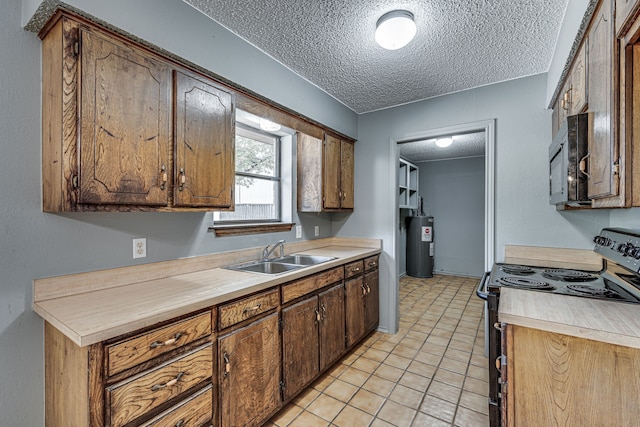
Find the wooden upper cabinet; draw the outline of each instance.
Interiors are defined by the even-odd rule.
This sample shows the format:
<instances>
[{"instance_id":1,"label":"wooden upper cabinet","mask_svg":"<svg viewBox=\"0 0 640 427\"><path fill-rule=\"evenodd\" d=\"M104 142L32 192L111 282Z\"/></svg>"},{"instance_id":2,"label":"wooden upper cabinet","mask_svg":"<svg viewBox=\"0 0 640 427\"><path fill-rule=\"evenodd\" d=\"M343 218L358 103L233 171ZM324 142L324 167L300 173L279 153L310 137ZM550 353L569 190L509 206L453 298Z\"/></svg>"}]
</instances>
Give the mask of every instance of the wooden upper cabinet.
<instances>
[{"instance_id":1,"label":"wooden upper cabinet","mask_svg":"<svg viewBox=\"0 0 640 427\"><path fill-rule=\"evenodd\" d=\"M594 16L588 36L588 87L590 122L589 127L588 150L589 157L588 162L588 197L594 199L611 197L618 195L618 177L616 166L618 159L618 146L615 133L613 103L614 93L612 89L614 77L613 61L615 49L613 34L612 0L603 0Z\"/></svg>"},{"instance_id":2,"label":"wooden upper cabinet","mask_svg":"<svg viewBox=\"0 0 640 427\"><path fill-rule=\"evenodd\" d=\"M154 59L133 47L125 45L105 36L82 28L80 32L81 84L80 121L80 158L78 203L97 204L167 205L168 197L164 177L168 172L171 129L170 107L171 91L171 71L167 64Z\"/></svg>"},{"instance_id":3,"label":"wooden upper cabinet","mask_svg":"<svg viewBox=\"0 0 640 427\"><path fill-rule=\"evenodd\" d=\"M354 143L326 134L324 141L298 132L297 142L298 204L298 211L304 212L343 211L351 211L354 207Z\"/></svg>"},{"instance_id":4,"label":"wooden upper cabinet","mask_svg":"<svg viewBox=\"0 0 640 427\"><path fill-rule=\"evenodd\" d=\"M578 114L583 111L587 103L587 80L586 45L584 42L576 54L571 70L570 83L570 96L569 115L573 115Z\"/></svg>"},{"instance_id":5,"label":"wooden upper cabinet","mask_svg":"<svg viewBox=\"0 0 640 427\"><path fill-rule=\"evenodd\" d=\"M233 94L206 77L202 77L139 45L118 35L75 17L60 15L43 36L43 210L51 212L96 210L117 211L142 210L204 210L210 208L221 210L233 209L235 108Z\"/></svg>"},{"instance_id":6,"label":"wooden upper cabinet","mask_svg":"<svg viewBox=\"0 0 640 427\"><path fill-rule=\"evenodd\" d=\"M232 94L209 81L175 70L175 167L174 202L176 206L205 206L220 209L230 209L234 207L233 192L235 171L234 134L235 109Z\"/></svg>"}]
</instances>

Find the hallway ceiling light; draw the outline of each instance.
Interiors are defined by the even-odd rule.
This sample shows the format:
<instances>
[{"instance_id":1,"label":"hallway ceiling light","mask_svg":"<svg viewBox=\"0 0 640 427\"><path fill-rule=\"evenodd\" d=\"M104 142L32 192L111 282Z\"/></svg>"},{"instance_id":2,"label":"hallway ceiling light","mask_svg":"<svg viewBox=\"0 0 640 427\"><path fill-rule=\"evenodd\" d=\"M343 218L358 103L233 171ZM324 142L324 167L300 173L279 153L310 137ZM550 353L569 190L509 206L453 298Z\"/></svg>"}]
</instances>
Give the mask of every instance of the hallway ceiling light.
<instances>
[{"instance_id":1,"label":"hallway ceiling light","mask_svg":"<svg viewBox=\"0 0 640 427\"><path fill-rule=\"evenodd\" d=\"M452 144L453 140L453 139L448 137L446 138L441 138L436 140L435 144L439 147L440 147L444 148L449 146Z\"/></svg>"},{"instance_id":2,"label":"hallway ceiling light","mask_svg":"<svg viewBox=\"0 0 640 427\"><path fill-rule=\"evenodd\" d=\"M416 25L414 21L414 16L411 12L404 10L393 10L382 15L378 20L376 24L375 39L378 44L385 49L392 50L400 49L409 43L414 37L416 33Z\"/></svg>"}]
</instances>

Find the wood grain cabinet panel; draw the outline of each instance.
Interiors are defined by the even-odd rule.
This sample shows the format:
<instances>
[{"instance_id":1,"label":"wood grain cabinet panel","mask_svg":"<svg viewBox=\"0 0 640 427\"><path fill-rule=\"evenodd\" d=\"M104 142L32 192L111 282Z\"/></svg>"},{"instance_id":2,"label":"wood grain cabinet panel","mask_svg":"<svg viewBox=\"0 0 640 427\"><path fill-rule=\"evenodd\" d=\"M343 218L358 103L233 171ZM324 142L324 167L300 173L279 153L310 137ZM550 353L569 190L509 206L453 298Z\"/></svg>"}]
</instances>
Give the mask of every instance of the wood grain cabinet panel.
<instances>
[{"instance_id":1,"label":"wood grain cabinet panel","mask_svg":"<svg viewBox=\"0 0 640 427\"><path fill-rule=\"evenodd\" d=\"M586 51L586 43L583 43L575 56L572 66L570 76L570 102L569 115L573 115L578 114L584 110L587 104L587 74Z\"/></svg>"},{"instance_id":2,"label":"wood grain cabinet panel","mask_svg":"<svg viewBox=\"0 0 640 427\"><path fill-rule=\"evenodd\" d=\"M278 307L280 294L278 288L272 290L254 295L219 307L219 319L220 329L224 329L231 326L271 310Z\"/></svg>"},{"instance_id":3,"label":"wood grain cabinet panel","mask_svg":"<svg viewBox=\"0 0 640 427\"><path fill-rule=\"evenodd\" d=\"M291 282L282 286L282 302L286 303L329 285L343 280L344 276L344 268L340 266L314 275Z\"/></svg>"},{"instance_id":4,"label":"wood grain cabinet panel","mask_svg":"<svg viewBox=\"0 0 640 427\"><path fill-rule=\"evenodd\" d=\"M347 279L353 277L357 275L361 275L364 271L364 264L363 260L359 260L345 265L344 267L345 275L345 279Z\"/></svg>"},{"instance_id":5,"label":"wood grain cabinet panel","mask_svg":"<svg viewBox=\"0 0 640 427\"><path fill-rule=\"evenodd\" d=\"M298 132L297 140L298 204L298 211L305 212L315 212L350 211L354 209L354 143L326 134L324 141Z\"/></svg>"},{"instance_id":6,"label":"wood grain cabinet panel","mask_svg":"<svg viewBox=\"0 0 640 427\"><path fill-rule=\"evenodd\" d=\"M160 427L164 426L171 427L201 427L208 423L207 426L211 425L214 418L214 406L213 385L208 385L202 390L196 393L191 397L167 410L151 420L141 425L141 427Z\"/></svg>"},{"instance_id":7,"label":"wood grain cabinet panel","mask_svg":"<svg viewBox=\"0 0 640 427\"><path fill-rule=\"evenodd\" d=\"M208 343L204 346L187 354L142 374L125 380L112 386L107 387L106 395L109 419L108 425L116 427L124 426L197 385L211 379L212 375L213 357L212 343Z\"/></svg>"},{"instance_id":8,"label":"wood grain cabinet panel","mask_svg":"<svg viewBox=\"0 0 640 427\"><path fill-rule=\"evenodd\" d=\"M155 59L131 46L120 43L104 35L80 28L80 74L81 78L80 109L80 138L79 203L106 204L168 205L168 192L164 184L163 175L169 166L169 155L171 131L171 71L168 65Z\"/></svg>"},{"instance_id":9,"label":"wood grain cabinet panel","mask_svg":"<svg viewBox=\"0 0 640 427\"><path fill-rule=\"evenodd\" d=\"M364 279L364 285L366 290L365 303L365 330L368 332L377 328L379 321L379 271L376 269L365 274Z\"/></svg>"},{"instance_id":10,"label":"wood grain cabinet panel","mask_svg":"<svg viewBox=\"0 0 640 427\"><path fill-rule=\"evenodd\" d=\"M319 294L319 307L320 318L319 339L320 371L323 371L332 365L345 351L345 297L344 286L340 284Z\"/></svg>"},{"instance_id":11,"label":"wood grain cabinet panel","mask_svg":"<svg viewBox=\"0 0 640 427\"><path fill-rule=\"evenodd\" d=\"M288 400L297 394L320 373L319 356L319 345L318 334L321 317L318 307L318 300L317 295L282 310L283 334L283 368L284 400Z\"/></svg>"},{"instance_id":12,"label":"wood grain cabinet panel","mask_svg":"<svg viewBox=\"0 0 640 427\"><path fill-rule=\"evenodd\" d=\"M640 393L640 350L596 341L507 324L503 324L503 335L506 363L502 368L508 370L503 375L503 426L628 426L637 425L640 415L640 407L636 399Z\"/></svg>"},{"instance_id":13,"label":"wood grain cabinet panel","mask_svg":"<svg viewBox=\"0 0 640 427\"><path fill-rule=\"evenodd\" d=\"M211 311L174 323L110 345L106 346L107 368L107 375L113 375L189 343L211 334L212 330Z\"/></svg>"},{"instance_id":14,"label":"wood grain cabinet panel","mask_svg":"<svg viewBox=\"0 0 640 427\"><path fill-rule=\"evenodd\" d=\"M218 358L220 390L221 422L222 427L241 426L259 426L281 406L280 384L281 370L281 343L278 325L278 313L274 313L232 333L219 338Z\"/></svg>"},{"instance_id":15,"label":"wood grain cabinet panel","mask_svg":"<svg viewBox=\"0 0 640 427\"><path fill-rule=\"evenodd\" d=\"M345 282L345 293L346 327L347 347L351 347L361 339L365 334L365 304L364 300L366 293L366 289L364 286L364 278L360 276Z\"/></svg>"},{"instance_id":16,"label":"wood grain cabinet panel","mask_svg":"<svg viewBox=\"0 0 640 427\"><path fill-rule=\"evenodd\" d=\"M233 189L235 176L234 127L235 112L233 95L212 82L175 70L175 127L176 131L174 185L174 200L176 206L206 206L218 209L232 209L234 204Z\"/></svg>"},{"instance_id":17,"label":"wood grain cabinet panel","mask_svg":"<svg viewBox=\"0 0 640 427\"><path fill-rule=\"evenodd\" d=\"M614 94L612 90L613 80L613 62L615 47L613 36L613 21L611 0L603 0L594 16L588 36L588 88L590 121L589 126L588 149L589 158L588 165L589 176L588 183L588 197L592 199L606 198L618 195L619 176L616 169L618 162L618 145L615 138L614 113L612 108Z\"/></svg>"}]
</instances>

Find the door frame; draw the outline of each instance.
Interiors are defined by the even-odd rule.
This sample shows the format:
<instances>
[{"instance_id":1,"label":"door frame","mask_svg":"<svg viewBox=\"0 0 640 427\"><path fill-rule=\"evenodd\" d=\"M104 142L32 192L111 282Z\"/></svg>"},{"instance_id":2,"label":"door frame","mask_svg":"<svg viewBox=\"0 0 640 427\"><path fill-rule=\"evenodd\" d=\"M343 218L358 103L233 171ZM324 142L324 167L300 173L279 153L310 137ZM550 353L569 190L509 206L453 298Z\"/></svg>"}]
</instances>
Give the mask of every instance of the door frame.
<instances>
[{"instance_id":1,"label":"door frame","mask_svg":"<svg viewBox=\"0 0 640 427\"><path fill-rule=\"evenodd\" d=\"M462 133L479 132L485 132L485 173L484 188L485 194L484 213L485 217L484 238L484 271L489 271L494 263L495 253L495 133L496 119L484 120L422 131L391 138L390 147L391 176L389 180L391 185L389 191L394 202L392 206L392 234L394 261L391 266L389 276L391 287L389 295L389 309L390 317L389 332L394 333L398 331L399 281L399 238L398 223L399 219L398 190L398 178L397 167L399 159L398 143L413 141L423 139L432 139L442 136Z\"/></svg>"}]
</instances>

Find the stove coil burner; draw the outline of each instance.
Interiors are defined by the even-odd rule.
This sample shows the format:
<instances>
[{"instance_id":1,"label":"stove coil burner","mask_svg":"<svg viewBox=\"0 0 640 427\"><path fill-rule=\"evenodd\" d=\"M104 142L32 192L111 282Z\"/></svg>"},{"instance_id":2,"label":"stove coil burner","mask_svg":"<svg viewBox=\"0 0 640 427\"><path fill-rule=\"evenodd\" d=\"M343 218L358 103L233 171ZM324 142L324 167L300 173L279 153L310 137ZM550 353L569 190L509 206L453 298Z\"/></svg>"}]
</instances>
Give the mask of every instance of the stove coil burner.
<instances>
[{"instance_id":1,"label":"stove coil burner","mask_svg":"<svg viewBox=\"0 0 640 427\"><path fill-rule=\"evenodd\" d=\"M541 290L553 290L556 288L548 283L536 280L529 279L520 277L503 277L498 279L498 282L505 286L511 287L515 287L524 289Z\"/></svg>"},{"instance_id":2,"label":"stove coil burner","mask_svg":"<svg viewBox=\"0 0 640 427\"><path fill-rule=\"evenodd\" d=\"M544 277L555 280L570 282L587 282L592 281L597 279L597 276L584 272L575 270L561 269L547 269L542 272Z\"/></svg>"},{"instance_id":3,"label":"stove coil burner","mask_svg":"<svg viewBox=\"0 0 640 427\"><path fill-rule=\"evenodd\" d=\"M529 275L534 273L535 271L531 267L519 265L512 265L506 264L501 266L502 271L503 271L508 274L521 275Z\"/></svg>"},{"instance_id":4,"label":"stove coil burner","mask_svg":"<svg viewBox=\"0 0 640 427\"><path fill-rule=\"evenodd\" d=\"M613 290L602 288L598 288L587 285L579 285L567 285L567 289L569 289L582 295L610 299L619 299L623 297Z\"/></svg>"}]
</instances>

